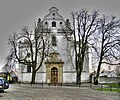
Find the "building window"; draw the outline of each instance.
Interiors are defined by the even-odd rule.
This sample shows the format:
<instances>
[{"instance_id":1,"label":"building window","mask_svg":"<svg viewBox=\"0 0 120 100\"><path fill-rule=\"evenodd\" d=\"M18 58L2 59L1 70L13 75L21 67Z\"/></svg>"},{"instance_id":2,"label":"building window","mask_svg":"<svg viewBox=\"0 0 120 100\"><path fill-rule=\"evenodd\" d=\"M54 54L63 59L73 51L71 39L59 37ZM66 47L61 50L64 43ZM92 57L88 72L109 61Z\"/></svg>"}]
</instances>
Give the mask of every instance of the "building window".
<instances>
[{"instance_id":1,"label":"building window","mask_svg":"<svg viewBox=\"0 0 120 100\"><path fill-rule=\"evenodd\" d=\"M53 21L52 23L52 27L56 27L56 22Z\"/></svg>"},{"instance_id":2,"label":"building window","mask_svg":"<svg viewBox=\"0 0 120 100\"><path fill-rule=\"evenodd\" d=\"M62 24L62 22L59 23Z\"/></svg>"},{"instance_id":3,"label":"building window","mask_svg":"<svg viewBox=\"0 0 120 100\"><path fill-rule=\"evenodd\" d=\"M46 25L49 23L45 22Z\"/></svg>"},{"instance_id":4,"label":"building window","mask_svg":"<svg viewBox=\"0 0 120 100\"><path fill-rule=\"evenodd\" d=\"M55 13L53 13L53 16L55 16Z\"/></svg>"},{"instance_id":5,"label":"building window","mask_svg":"<svg viewBox=\"0 0 120 100\"><path fill-rule=\"evenodd\" d=\"M52 36L52 46L56 46L57 45L56 42L56 37L54 36Z\"/></svg>"},{"instance_id":6,"label":"building window","mask_svg":"<svg viewBox=\"0 0 120 100\"><path fill-rule=\"evenodd\" d=\"M30 73L31 71L31 66L29 65L27 65L27 72Z\"/></svg>"},{"instance_id":7,"label":"building window","mask_svg":"<svg viewBox=\"0 0 120 100\"><path fill-rule=\"evenodd\" d=\"M27 57L30 58L30 53L27 53Z\"/></svg>"}]
</instances>

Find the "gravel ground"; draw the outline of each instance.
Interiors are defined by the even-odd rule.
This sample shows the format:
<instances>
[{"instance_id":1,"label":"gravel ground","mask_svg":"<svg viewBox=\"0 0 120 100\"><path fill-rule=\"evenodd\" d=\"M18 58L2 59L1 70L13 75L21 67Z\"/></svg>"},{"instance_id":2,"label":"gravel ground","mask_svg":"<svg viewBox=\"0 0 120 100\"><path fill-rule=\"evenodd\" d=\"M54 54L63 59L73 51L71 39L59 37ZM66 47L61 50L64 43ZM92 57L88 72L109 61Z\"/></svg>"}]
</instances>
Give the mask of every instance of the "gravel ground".
<instances>
[{"instance_id":1,"label":"gravel ground","mask_svg":"<svg viewBox=\"0 0 120 100\"><path fill-rule=\"evenodd\" d=\"M24 84L20 85L16 84L12 84L8 90L4 90L6 91L2 93L0 93L0 100L120 100L120 93L112 92L107 92L94 90L89 87L72 87L62 86L64 87L56 86L57 87L53 86L49 87L50 86L44 86L44 87L37 85L39 84L31 86L28 84Z\"/></svg>"}]
</instances>

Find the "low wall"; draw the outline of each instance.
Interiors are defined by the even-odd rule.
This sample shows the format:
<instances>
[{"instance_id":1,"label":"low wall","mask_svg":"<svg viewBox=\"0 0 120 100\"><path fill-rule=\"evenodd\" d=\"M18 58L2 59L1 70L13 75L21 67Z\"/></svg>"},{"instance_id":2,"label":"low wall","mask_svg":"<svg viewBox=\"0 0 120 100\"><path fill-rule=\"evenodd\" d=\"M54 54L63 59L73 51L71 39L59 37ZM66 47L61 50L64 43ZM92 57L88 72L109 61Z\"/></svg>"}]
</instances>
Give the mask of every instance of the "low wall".
<instances>
[{"instance_id":1,"label":"low wall","mask_svg":"<svg viewBox=\"0 0 120 100\"><path fill-rule=\"evenodd\" d=\"M101 83L120 83L120 77L99 77L98 82Z\"/></svg>"}]
</instances>

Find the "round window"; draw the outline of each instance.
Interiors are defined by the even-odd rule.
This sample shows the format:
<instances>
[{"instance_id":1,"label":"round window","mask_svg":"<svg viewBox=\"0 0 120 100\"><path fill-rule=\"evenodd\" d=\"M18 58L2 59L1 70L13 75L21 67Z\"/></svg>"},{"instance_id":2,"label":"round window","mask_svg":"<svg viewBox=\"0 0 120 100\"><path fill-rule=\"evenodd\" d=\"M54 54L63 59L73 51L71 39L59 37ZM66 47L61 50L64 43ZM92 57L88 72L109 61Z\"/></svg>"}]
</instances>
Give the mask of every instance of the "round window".
<instances>
[{"instance_id":1,"label":"round window","mask_svg":"<svg viewBox=\"0 0 120 100\"><path fill-rule=\"evenodd\" d=\"M46 21L45 24L48 24Z\"/></svg>"},{"instance_id":2,"label":"round window","mask_svg":"<svg viewBox=\"0 0 120 100\"><path fill-rule=\"evenodd\" d=\"M53 13L53 16L55 16L55 13Z\"/></svg>"},{"instance_id":3,"label":"round window","mask_svg":"<svg viewBox=\"0 0 120 100\"><path fill-rule=\"evenodd\" d=\"M62 24L62 22L59 23Z\"/></svg>"}]
</instances>

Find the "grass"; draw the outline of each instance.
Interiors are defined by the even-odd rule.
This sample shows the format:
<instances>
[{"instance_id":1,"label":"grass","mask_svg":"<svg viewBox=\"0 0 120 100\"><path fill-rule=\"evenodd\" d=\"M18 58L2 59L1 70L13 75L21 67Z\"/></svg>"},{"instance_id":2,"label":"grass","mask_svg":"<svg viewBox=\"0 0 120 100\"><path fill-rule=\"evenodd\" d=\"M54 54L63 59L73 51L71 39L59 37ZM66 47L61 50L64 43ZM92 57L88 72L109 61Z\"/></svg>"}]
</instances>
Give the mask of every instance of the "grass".
<instances>
[{"instance_id":1,"label":"grass","mask_svg":"<svg viewBox=\"0 0 120 100\"><path fill-rule=\"evenodd\" d=\"M102 87L101 88L97 88L96 90L109 91L113 92L117 92L120 93L120 85L119 84L115 84L111 83L113 84L102 84Z\"/></svg>"},{"instance_id":2,"label":"grass","mask_svg":"<svg viewBox=\"0 0 120 100\"><path fill-rule=\"evenodd\" d=\"M105 91L116 92L120 93L120 89L114 88L111 89L111 90L108 88L103 88L102 91ZM97 88L96 90L101 90L101 88Z\"/></svg>"},{"instance_id":3,"label":"grass","mask_svg":"<svg viewBox=\"0 0 120 100\"><path fill-rule=\"evenodd\" d=\"M120 85L118 84L113 83L109 84L105 84L105 85L114 87L115 88L120 88Z\"/></svg>"}]
</instances>

